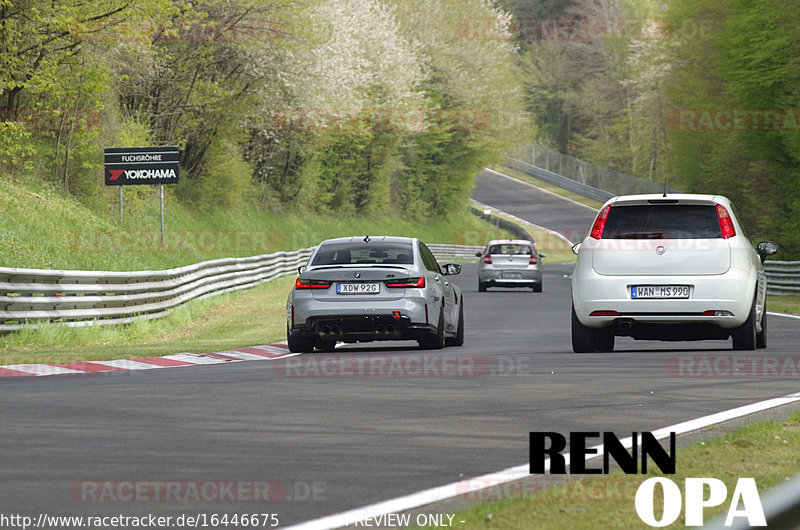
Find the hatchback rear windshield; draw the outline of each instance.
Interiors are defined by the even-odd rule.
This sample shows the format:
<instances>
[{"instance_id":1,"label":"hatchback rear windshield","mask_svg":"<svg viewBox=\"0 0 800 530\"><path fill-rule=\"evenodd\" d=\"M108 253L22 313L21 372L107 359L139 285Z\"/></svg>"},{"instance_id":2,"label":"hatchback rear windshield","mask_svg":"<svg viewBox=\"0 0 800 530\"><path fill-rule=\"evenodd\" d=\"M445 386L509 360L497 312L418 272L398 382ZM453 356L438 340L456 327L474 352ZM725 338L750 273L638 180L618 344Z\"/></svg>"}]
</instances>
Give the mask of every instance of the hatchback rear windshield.
<instances>
[{"instance_id":1,"label":"hatchback rear windshield","mask_svg":"<svg viewBox=\"0 0 800 530\"><path fill-rule=\"evenodd\" d=\"M373 242L360 242L356 243L344 242L342 243L328 243L322 245L311 263L312 266L327 265L375 264L413 264L412 244L401 243Z\"/></svg>"},{"instance_id":2,"label":"hatchback rear windshield","mask_svg":"<svg viewBox=\"0 0 800 530\"><path fill-rule=\"evenodd\" d=\"M491 254L514 255L530 255L532 252L530 245L518 244L498 244L496 245L490 245L488 253Z\"/></svg>"},{"instance_id":3,"label":"hatchback rear windshield","mask_svg":"<svg viewBox=\"0 0 800 530\"><path fill-rule=\"evenodd\" d=\"M722 237L719 219L714 205L676 205L646 205L614 206L610 208L602 235L602 239L709 239Z\"/></svg>"}]
</instances>

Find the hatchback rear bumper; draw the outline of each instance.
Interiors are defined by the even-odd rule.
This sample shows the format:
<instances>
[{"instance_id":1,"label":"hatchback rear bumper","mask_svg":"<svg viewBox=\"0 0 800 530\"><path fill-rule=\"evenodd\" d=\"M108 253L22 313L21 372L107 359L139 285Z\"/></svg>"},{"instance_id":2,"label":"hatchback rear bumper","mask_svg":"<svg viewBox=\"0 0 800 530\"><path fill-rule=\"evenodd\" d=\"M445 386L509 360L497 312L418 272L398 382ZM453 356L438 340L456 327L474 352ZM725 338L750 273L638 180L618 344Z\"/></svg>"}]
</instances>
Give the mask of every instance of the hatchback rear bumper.
<instances>
[{"instance_id":1,"label":"hatchback rear bumper","mask_svg":"<svg viewBox=\"0 0 800 530\"><path fill-rule=\"evenodd\" d=\"M699 324L727 329L740 327L749 317L755 292L756 279L744 270L733 268L721 275L679 276L620 276L600 275L590 268L580 270L576 268L572 295L576 316L585 327L598 328L620 325L624 328L641 330L642 335L658 334L648 332L652 328L642 324ZM644 285L688 285L690 289L689 299L636 299L631 297L631 287ZM716 312L710 315L704 313L710 311Z\"/></svg>"}]
</instances>

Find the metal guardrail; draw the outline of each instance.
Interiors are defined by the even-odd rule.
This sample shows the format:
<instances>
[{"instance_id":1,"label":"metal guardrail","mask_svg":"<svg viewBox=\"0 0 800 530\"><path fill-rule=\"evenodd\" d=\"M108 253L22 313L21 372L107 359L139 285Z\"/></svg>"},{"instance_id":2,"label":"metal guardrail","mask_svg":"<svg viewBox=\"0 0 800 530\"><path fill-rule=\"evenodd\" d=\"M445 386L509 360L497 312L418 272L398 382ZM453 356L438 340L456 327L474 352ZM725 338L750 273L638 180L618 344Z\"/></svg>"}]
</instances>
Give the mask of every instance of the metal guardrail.
<instances>
[{"instance_id":1,"label":"metal guardrail","mask_svg":"<svg viewBox=\"0 0 800 530\"><path fill-rule=\"evenodd\" d=\"M509 232L519 239L535 241L534 237L525 229L521 225L493 213L493 209L489 207L488 213L483 209L477 201L471 200L472 204L470 209L473 214L486 220L492 224ZM484 247L476 247L481 251Z\"/></svg>"},{"instance_id":2,"label":"metal guardrail","mask_svg":"<svg viewBox=\"0 0 800 530\"><path fill-rule=\"evenodd\" d=\"M476 252L482 251L484 246L460 245L436 244L427 244L428 247L434 255L437 261L452 260L476 260Z\"/></svg>"},{"instance_id":3,"label":"metal guardrail","mask_svg":"<svg viewBox=\"0 0 800 530\"><path fill-rule=\"evenodd\" d=\"M508 158L504 162L504 166L518 170L535 177L568 190L598 201L604 202L616 195L552 172L522 161L516 159Z\"/></svg>"},{"instance_id":4,"label":"metal guardrail","mask_svg":"<svg viewBox=\"0 0 800 530\"><path fill-rule=\"evenodd\" d=\"M800 295L800 261L791 261L769 260L764 263L765 272L767 276L768 294L777 295Z\"/></svg>"},{"instance_id":5,"label":"metal guardrail","mask_svg":"<svg viewBox=\"0 0 800 530\"><path fill-rule=\"evenodd\" d=\"M128 272L0 268L0 332L36 328L45 323L76 327L81 326L124 324L139 319L153 319L165 316L174 308L186 302L253 287L261 283L295 272L298 267L306 263L315 247L311 247L292 251L283 251L251 257L218 259L167 270ZM429 245L438 260L475 259L475 253L483 247L459 245Z\"/></svg>"},{"instance_id":6,"label":"metal guardrail","mask_svg":"<svg viewBox=\"0 0 800 530\"><path fill-rule=\"evenodd\" d=\"M250 257L217 259L168 270L125 272L0 268L0 331L12 331L24 328L35 328L44 323L56 323L71 326L103 325L128 323L135 319L151 319L165 316L169 311L182 303L251 287L294 271L306 262L314 247L287 252L281 251L270 254Z\"/></svg>"},{"instance_id":7,"label":"metal guardrail","mask_svg":"<svg viewBox=\"0 0 800 530\"><path fill-rule=\"evenodd\" d=\"M665 190L663 184L635 177L631 175L603 167L597 166L573 156L567 155L554 150L531 144L520 146L511 153L510 157L527 163L539 168L588 186L618 195L661 193ZM668 188L668 192L677 192L677 190Z\"/></svg>"}]
</instances>

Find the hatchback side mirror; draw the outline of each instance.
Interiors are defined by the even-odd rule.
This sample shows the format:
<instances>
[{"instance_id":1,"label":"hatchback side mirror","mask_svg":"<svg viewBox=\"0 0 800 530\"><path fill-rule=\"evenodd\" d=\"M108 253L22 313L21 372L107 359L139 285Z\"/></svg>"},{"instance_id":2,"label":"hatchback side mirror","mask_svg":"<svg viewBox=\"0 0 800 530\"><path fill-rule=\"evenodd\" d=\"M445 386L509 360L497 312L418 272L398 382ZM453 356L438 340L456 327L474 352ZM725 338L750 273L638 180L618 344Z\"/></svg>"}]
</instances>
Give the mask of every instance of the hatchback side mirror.
<instances>
[{"instance_id":1,"label":"hatchback side mirror","mask_svg":"<svg viewBox=\"0 0 800 530\"><path fill-rule=\"evenodd\" d=\"M476 252L475 256L477 257L481 257L482 256L482 252Z\"/></svg>"},{"instance_id":2,"label":"hatchback side mirror","mask_svg":"<svg viewBox=\"0 0 800 530\"><path fill-rule=\"evenodd\" d=\"M770 241L763 241L757 244L757 250L760 257L762 263L766 260L767 256L773 255L779 250L779 246L775 243Z\"/></svg>"},{"instance_id":3,"label":"hatchback side mirror","mask_svg":"<svg viewBox=\"0 0 800 530\"><path fill-rule=\"evenodd\" d=\"M541 257L542 259L547 257L548 256L544 253L540 253L539 255L540 259Z\"/></svg>"},{"instance_id":4,"label":"hatchback side mirror","mask_svg":"<svg viewBox=\"0 0 800 530\"><path fill-rule=\"evenodd\" d=\"M572 247L572 252L577 255L581 246L582 243L581 242L574 244Z\"/></svg>"},{"instance_id":5,"label":"hatchback side mirror","mask_svg":"<svg viewBox=\"0 0 800 530\"><path fill-rule=\"evenodd\" d=\"M297 270L298 270L298 274L302 274L306 269L306 266L299 266Z\"/></svg>"}]
</instances>

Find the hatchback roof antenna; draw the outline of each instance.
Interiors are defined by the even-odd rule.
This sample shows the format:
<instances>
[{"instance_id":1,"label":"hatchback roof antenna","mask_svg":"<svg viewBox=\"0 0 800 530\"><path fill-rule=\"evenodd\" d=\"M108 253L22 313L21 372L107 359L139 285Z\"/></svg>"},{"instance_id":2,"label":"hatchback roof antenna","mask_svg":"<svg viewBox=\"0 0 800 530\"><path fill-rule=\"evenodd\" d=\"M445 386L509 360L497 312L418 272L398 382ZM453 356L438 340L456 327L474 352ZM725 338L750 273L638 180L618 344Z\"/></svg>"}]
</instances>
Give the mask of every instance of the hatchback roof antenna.
<instances>
[{"instance_id":1,"label":"hatchback roof antenna","mask_svg":"<svg viewBox=\"0 0 800 530\"><path fill-rule=\"evenodd\" d=\"M667 176L665 176L664 181L664 186L663 197L667 197Z\"/></svg>"}]
</instances>

